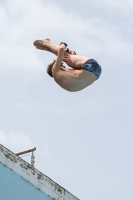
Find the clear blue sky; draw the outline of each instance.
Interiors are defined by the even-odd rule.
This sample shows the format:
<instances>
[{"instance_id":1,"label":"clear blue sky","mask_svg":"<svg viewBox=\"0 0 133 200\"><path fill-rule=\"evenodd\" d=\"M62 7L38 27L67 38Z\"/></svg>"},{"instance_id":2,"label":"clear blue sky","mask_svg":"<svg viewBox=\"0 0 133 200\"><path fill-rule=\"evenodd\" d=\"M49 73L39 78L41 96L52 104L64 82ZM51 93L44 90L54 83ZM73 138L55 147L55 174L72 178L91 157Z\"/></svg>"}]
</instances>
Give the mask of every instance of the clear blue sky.
<instances>
[{"instance_id":1,"label":"clear blue sky","mask_svg":"<svg viewBox=\"0 0 133 200\"><path fill-rule=\"evenodd\" d=\"M35 146L38 150L35 152L36 158L36 168L51 178L76 196L82 200L90 199L93 200L133 200L133 194L132 190L133 184L133 160L132 156L133 148L133 130L132 126L133 118L133 94L132 90L133 84L133 62L132 58L133 48L133 2L130 0L118 0L114 1L104 0L96 0L92 1L88 0L66 1L58 0L54 1L50 0L46 1L24 0L7 0L0 3L0 143L4 145L15 153ZM58 44L62 41L68 43L69 47L77 52L77 54L88 56L97 60L102 67L103 71L100 79L91 86L79 92L73 93L69 93L58 86L46 73L46 66L56 57L48 52L36 50L32 44L34 40L50 37L52 41Z\"/></svg>"}]
</instances>

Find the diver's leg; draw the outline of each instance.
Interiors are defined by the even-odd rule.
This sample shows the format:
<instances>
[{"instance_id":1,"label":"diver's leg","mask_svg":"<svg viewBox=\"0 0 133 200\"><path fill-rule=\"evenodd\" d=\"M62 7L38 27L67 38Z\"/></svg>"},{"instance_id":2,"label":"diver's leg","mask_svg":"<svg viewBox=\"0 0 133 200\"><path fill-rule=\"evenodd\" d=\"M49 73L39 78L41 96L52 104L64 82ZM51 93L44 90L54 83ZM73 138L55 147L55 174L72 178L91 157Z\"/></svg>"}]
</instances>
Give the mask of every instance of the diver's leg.
<instances>
[{"instance_id":1,"label":"diver's leg","mask_svg":"<svg viewBox=\"0 0 133 200\"><path fill-rule=\"evenodd\" d=\"M81 69L81 67L86 61L90 59L89 57L76 55L68 54L69 53L66 54L65 52L64 56L63 61L69 66L74 69Z\"/></svg>"},{"instance_id":2,"label":"diver's leg","mask_svg":"<svg viewBox=\"0 0 133 200\"><path fill-rule=\"evenodd\" d=\"M59 46L59 45L52 43L49 38L47 38L43 40L37 40L33 42L35 43L33 43L36 48L39 49L48 51L56 55L58 54Z\"/></svg>"},{"instance_id":3,"label":"diver's leg","mask_svg":"<svg viewBox=\"0 0 133 200\"><path fill-rule=\"evenodd\" d=\"M49 38L47 38L43 40L37 40L33 43L36 48L39 49L48 51L55 54L56 56L58 54L59 46L60 45L51 42ZM65 51L66 56L68 52L68 54L76 55L74 54L76 54L75 51L72 51L68 49Z\"/></svg>"},{"instance_id":4,"label":"diver's leg","mask_svg":"<svg viewBox=\"0 0 133 200\"><path fill-rule=\"evenodd\" d=\"M75 69L80 69L82 64L83 64L90 58L82 56L74 55L69 52L65 51L64 54L64 56L63 61L69 66ZM59 49L59 45L52 43L49 38L47 38L43 40L37 40L33 43L36 48L39 49L48 51L56 55L58 54Z\"/></svg>"}]
</instances>

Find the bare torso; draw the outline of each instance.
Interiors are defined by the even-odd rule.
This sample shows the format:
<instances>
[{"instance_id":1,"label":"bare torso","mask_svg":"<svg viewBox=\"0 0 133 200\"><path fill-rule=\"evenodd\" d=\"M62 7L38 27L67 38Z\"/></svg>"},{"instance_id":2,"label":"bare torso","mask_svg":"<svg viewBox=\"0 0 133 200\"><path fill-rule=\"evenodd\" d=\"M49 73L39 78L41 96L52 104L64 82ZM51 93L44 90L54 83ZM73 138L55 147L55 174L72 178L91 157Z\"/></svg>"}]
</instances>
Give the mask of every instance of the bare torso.
<instances>
[{"instance_id":1,"label":"bare torso","mask_svg":"<svg viewBox=\"0 0 133 200\"><path fill-rule=\"evenodd\" d=\"M96 79L94 75L91 73L87 71L81 69L79 70L65 68L61 67L62 68L58 71L59 72L55 74L54 79L56 82L58 84L63 88L68 91L73 92L81 90L92 84Z\"/></svg>"},{"instance_id":2,"label":"bare torso","mask_svg":"<svg viewBox=\"0 0 133 200\"><path fill-rule=\"evenodd\" d=\"M54 75L54 79L56 82L58 84L64 89L68 91L73 92L81 90L87 87L93 83L96 79L94 75L91 73L85 70L82 70L81 67L86 61L90 59L90 58L85 56L73 55L69 54L66 52L64 52L63 61L69 66L73 68L74 69L64 68L62 65L58 70L53 73Z\"/></svg>"}]
</instances>

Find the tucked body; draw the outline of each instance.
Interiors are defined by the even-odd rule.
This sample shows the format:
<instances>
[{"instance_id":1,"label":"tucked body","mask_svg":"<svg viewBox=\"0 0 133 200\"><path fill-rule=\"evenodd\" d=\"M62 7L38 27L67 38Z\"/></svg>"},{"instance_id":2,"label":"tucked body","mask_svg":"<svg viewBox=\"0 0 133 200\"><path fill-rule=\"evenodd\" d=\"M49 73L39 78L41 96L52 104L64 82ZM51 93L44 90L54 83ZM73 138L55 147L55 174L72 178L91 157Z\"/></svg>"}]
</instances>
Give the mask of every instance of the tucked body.
<instances>
[{"instance_id":1,"label":"tucked body","mask_svg":"<svg viewBox=\"0 0 133 200\"><path fill-rule=\"evenodd\" d=\"M99 77L101 73L101 68L99 64L94 60L89 58L90 57L75 55L75 52L71 51L66 51L66 44L62 43L60 46L55 44L51 43L50 39L46 39L44 40L36 40L34 43L37 49L40 49L49 51L57 55L57 58L48 66L47 71L50 76L54 78L55 82L59 85L64 89L71 92L75 92L83 89L87 87L96 81ZM73 69L67 68L64 66L62 61L64 61L67 65L71 67Z\"/></svg>"}]
</instances>

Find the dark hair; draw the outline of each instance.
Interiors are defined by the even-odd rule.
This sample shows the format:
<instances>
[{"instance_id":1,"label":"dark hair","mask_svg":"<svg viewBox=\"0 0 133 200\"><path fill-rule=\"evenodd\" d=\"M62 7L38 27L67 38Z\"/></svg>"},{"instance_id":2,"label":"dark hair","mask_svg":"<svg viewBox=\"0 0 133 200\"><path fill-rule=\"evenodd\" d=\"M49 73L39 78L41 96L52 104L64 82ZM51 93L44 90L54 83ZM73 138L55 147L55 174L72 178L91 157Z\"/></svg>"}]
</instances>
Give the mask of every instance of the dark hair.
<instances>
[{"instance_id":1,"label":"dark hair","mask_svg":"<svg viewBox=\"0 0 133 200\"><path fill-rule=\"evenodd\" d=\"M52 77L53 77L52 73L52 69L54 64L56 60L53 61L53 62L48 65L47 69L47 73Z\"/></svg>"}]
</instances>

